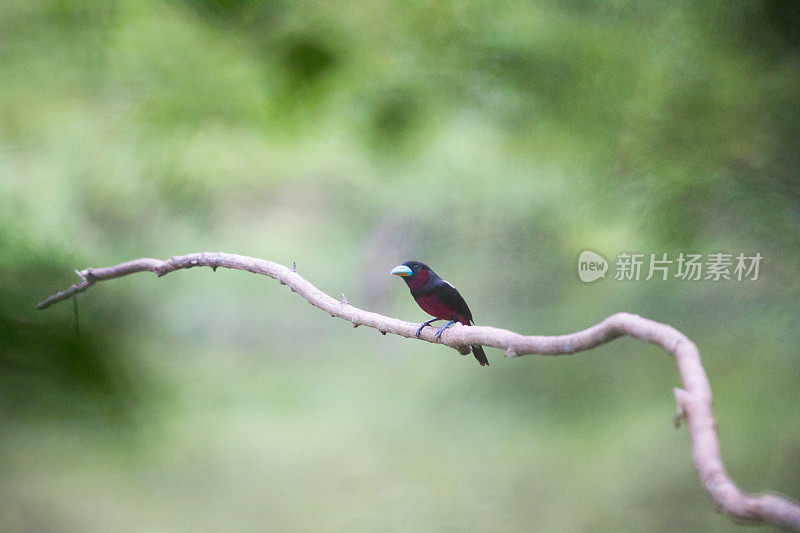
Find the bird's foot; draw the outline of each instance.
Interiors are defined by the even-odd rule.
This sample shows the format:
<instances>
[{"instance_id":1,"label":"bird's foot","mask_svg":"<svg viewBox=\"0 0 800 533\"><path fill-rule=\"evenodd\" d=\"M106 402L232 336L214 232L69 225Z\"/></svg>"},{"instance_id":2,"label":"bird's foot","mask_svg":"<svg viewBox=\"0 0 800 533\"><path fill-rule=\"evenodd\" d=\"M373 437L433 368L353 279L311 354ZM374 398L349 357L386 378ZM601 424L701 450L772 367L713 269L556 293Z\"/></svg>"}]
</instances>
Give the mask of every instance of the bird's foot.
<instances>
[{"instance_id":1,"label":"bird's foot","mask_svg":"<svg viewBox=\"0 0 800 533\"><path fill-rule=\"evenodd\" d=\"M446 329L457 322L454 320L450 320L448 323L443 326L436 332L435 337L439 340L441 336L445 329Z\"/></svg>"},{"instance_id":2,"label":"bird's foot","mask_svg":"<svg viewBox=\"0 0 800 533\"><path fill-rule=\"evenodd\" d=\"M423 328L429 325L433 322L439 320L438 318L434 318L422 323L417 330L415 334L418 339L419 337L421 332Z\"/></svg>"}]
</instances>

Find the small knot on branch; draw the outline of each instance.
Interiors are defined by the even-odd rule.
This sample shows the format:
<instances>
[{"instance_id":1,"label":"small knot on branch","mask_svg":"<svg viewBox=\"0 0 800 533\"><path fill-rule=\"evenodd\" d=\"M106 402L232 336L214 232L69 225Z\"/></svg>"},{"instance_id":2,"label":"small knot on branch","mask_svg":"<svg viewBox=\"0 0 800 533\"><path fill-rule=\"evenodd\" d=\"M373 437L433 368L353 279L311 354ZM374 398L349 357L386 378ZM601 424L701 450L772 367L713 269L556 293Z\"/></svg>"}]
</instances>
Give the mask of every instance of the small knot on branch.
<instances>
[{"instance_id":1,"label":"small knot on branch","mask_svg":"<svg viewBox=\"0 0 800 533\"><path fill-rule=\"evenodd\" d=\"M677 408L675 416L673 418L673 422L675 429L679 429L682 421L686 419L686 413L684 409L679 405Z\"/></svg>"},{"instance_id":2,"label":"small knot on branch","mask_svg":"<svg viewBox=\"0 0 800 533\"><path fill-rule=\"evenodd\" d=\"M511 357L515 357L519 356L519 354L515 347L510 347L506 350L505 357L509 358Z\"/></svg>"},{"instance_id":3,"label":"small knot on branch","mask_svg":"<svg viewBox=\"0 0 800 533\"><path fill-rule=\"evenodd\" d=\"M344 305L349 305L349 303L344 294L345 293L340 293L342 297L341 302Z\"/></svg>"},{"instance_id":4,"label":"small knot on branch","mask_svg":"<svg viewBox=\"0 0 800 533\"><path fill-rule=\"evenodd\" d=\"M96 281L96 276L95 276L92 268L88 268L81 272L80 272L76 270L76 274L77 274L81 277L87 281L92 282Z\"/></svg>"},{"instance_id":5,"label":"small knot on branch","mask_svg":"<svg viewBox=\"0 0 800 533\"><path fill-rule=\"evenodd\" d=\"M686 420L686 410L684 405L685 401L689 401L690 393L680 388L674 388L673 392L676 402L676 413L673 419L673 423L676 429L680 428L681 422Z\"/></svg>"},{"instance_id":6,"label":"small knot on branch","mask_svg":"<svg viewBox=\"0 0 800 533\"><path fill-rule=\"evenodd\" d=\"M223 262L223 257L222 259L223 252L218 252L212 266L212 270L215 271Z\"/></svg>"},{"instance_id":7,"label":"small knot on branch","mask_svg":"<svg viewBox=\"0 0 800 533\"><path fill-rule=\"evenodd\" d=\"M290 267L291 272L296 272L296 264L294 260L293 259L291 269Z\"/></svg>"}]
</instances>

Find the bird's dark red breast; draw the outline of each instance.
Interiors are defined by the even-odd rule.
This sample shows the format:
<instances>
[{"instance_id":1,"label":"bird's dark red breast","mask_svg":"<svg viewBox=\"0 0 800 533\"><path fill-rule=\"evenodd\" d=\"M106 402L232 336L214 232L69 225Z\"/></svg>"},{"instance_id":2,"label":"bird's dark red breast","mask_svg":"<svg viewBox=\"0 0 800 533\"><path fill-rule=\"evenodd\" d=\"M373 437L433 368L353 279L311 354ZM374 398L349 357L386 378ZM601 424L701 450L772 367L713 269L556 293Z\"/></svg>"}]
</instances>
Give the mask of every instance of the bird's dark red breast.
<instances>
[{"instance_id":1,"label":"bird's dark red breast","mask_svg":"<svg viewBox=\"0 0 800 533\"><path fill-rule=\"evenodd\" d=\"M469 319L456 311L450 307L436 294L431 294L416 296L415 300L422 309L427 313L437 318L444 320L455 320L465 325L470 325Z\"/></svg>"}]
</instances>

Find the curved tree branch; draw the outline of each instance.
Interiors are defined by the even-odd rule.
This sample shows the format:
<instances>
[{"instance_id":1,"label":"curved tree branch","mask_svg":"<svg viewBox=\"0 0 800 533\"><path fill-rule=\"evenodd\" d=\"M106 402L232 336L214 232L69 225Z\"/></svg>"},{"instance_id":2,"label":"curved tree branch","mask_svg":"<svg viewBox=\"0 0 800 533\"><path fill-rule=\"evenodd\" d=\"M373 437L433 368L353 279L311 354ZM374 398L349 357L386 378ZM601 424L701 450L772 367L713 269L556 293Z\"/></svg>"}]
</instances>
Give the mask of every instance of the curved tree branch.
<instances>
[{"instance_id":1,"label":"curved tree branch","mask_svg":"<svg viewBox=\"0 0 800 533\"><path fill-rule=\"evenodd\" d=\"M711 407L712 397L710 386L695 344L673 327L627 313L617 313L583 331L561 336L527 336L503 329L478 326L456 326L446 330L439 340L435 339L432 327L422 331L420 338L428 342L445 344L463 353L469 352L469 345L485 345L505 350L507 358L529 354L562 355L588 350L624 335L644 340L662 347L675 358L684 388L674 388L674 395L677 403L676 428L683 419L687 424L695 465L701 481L709 493L719 511L728 514L731 518L752 523L768 523L787 529L800 531L800 505L775 494L748 495L742 492L730 479L721 460L719 442ZM288 286L313 305L336 317L350 321L354 327L364 325L379 330L382 334L391 333L409 338L414 337L418 325L360 309L349 304L344 296L341 301L328 296L298 274L295 270L270 261L227 253L196 253L172 258L166 261L144 258L108 267L76 271L82 280L65 291L54 294L38 305L37 309L43 309L85 290L96 282L144 271L154 272L160 277L176 270L202 266L231 268L269 276Z\"/></svg>"}]
</instances>

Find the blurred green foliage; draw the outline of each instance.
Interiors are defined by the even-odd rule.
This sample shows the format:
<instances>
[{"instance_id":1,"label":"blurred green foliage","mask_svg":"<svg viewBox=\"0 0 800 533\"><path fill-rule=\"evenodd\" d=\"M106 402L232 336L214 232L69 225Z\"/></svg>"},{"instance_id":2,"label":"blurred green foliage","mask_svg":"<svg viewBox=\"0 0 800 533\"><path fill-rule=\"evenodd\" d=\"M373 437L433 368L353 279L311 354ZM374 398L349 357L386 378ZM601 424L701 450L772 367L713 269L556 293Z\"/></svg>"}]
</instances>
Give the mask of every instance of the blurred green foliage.
<instances>
[{"instance_id":1,"label":"blurred green foliage","mask_svg":"<svg viewBox=\"0 0 800 533\"><path fill-rule=\"evenodd\" d=\"M364 308L414 321L425 318L388 270L405 259L423 259L460 288L479 323L544 335L571 332L622 309L673 324L698 343L711 380L725 463L734 480L748 491L776 490L800 498L800 415L798 339L800 196L800 4L793 2L440 2L132 1L11 0L0 4L0 459L0 528L11 530L598 530L725 530L735 526L713 510L694 472L685 432L671 429L671 388L680 384L672 361L653 347L624 339L574 358L505 360L489 349L489 370L442 347L379 335L329 318L270 280L237 272L182 271L160 280L142 275L97 285L78 298L79 336L69 302L37 313L35 303L76 281L72 269L107 265L138 257L222 250L291 263L316 286ZM613 259L620 252L759 252L765 257L758 282L579 282L574 263L584 248Z\"/></svg>"}]
</instances>

